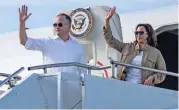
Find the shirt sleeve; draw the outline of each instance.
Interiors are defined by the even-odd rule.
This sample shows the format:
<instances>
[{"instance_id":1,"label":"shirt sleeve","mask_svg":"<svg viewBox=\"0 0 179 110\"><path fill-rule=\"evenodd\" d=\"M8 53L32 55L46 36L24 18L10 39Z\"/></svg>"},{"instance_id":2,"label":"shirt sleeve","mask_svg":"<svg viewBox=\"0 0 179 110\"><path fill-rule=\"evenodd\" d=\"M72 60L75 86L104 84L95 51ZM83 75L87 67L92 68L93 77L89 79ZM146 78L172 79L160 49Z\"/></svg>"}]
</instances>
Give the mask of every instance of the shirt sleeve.
<instances>
[{"instance_id":1,"label":"shirt sleeve","mask_svg":"<svg viewBox=\"0 0 179 110\"><path fill-rule=\"evenodd\" d=\"M30 38L28 37L26 41L25 48L28 50L34 50L43 51L45 46L45 39L38 39Z\"/></svg>"}]
</instances>

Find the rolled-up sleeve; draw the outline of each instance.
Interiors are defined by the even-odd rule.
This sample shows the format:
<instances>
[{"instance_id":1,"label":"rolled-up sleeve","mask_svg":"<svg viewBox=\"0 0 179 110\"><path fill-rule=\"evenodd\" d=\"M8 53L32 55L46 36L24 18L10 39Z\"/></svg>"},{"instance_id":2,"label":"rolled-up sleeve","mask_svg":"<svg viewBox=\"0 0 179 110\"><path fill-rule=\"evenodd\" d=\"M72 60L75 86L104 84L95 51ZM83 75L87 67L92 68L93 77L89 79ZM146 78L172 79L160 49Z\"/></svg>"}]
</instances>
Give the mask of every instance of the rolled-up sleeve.
<instances>
[{"instance_id":1,"label":"rolled-up sleeve","mask_svg":"<svg viewBox=\"0 0 179 110\"><path fill-rule=\"evenodd\" d=\"M38 39L30 38L28 37L26 41L25 48L29 50L34 50L43 51L45 46L45 39Z\"/></svg>"},{"instance_id":2,"label":"rolled-up sleeve","mask_svg":"<svg viewBox=\"0 0 179 110\"><path fill-rule=\"evenodd\" d=\"M115 38L112 34L111 28L109 27L107 27L103 26L103 29L104 37L108 45L113 48L119 51L120 52L122 52L123 48L129 43L124 43Z\"/></svg>"}]
</instances>

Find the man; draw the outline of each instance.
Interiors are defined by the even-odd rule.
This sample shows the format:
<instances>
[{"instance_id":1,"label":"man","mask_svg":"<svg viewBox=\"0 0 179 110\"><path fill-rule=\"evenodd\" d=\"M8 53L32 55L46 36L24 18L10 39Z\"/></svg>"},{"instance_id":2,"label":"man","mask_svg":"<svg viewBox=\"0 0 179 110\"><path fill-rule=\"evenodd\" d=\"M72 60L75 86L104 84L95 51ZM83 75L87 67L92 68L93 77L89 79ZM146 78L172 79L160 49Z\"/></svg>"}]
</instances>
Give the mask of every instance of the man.
<instances>
[{"instance_id":1,"label":"man","mask_svg":"<svg viewBox=\"0 0 179 110\"><path fill-rule=\"evenodd\" d=\"M86 58L84 49L82 45L78 43L74 40L70 38L69 34L71 25L71 18L67 15L63 13L56 16L54 20L54 24L53 25L56 36L52 37L43 38L39 39L34 39L27 36L26 32L25 23L31 14L32 13L28 14L28 7L24 5L20 8L19 9L19 23L20 21L19 28L19 35L20 43L25 46L26 49L31 50L36 50L41 51L44 57L44 62L45 64L64 63L73 62L77 62L81 63L86 64ZM52 68L48 69L48 72L67 72L71 73L80 72L86 73L86 69L77 67L72 66L74 67L66 67Z\"/></svg>"}]
</instances>

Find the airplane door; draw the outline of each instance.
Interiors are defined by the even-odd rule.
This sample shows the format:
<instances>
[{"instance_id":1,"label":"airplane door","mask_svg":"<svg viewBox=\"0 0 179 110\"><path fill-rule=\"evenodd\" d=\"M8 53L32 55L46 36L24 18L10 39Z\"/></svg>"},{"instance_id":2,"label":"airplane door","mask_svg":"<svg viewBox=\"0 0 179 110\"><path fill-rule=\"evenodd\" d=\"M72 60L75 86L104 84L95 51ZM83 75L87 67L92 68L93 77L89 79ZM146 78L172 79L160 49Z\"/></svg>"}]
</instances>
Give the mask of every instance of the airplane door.
<instances>
[{"instance_id":1,"label":"airplane door","mask_svg":"<svg viewBox=\"0 0 179 110\"><path fill-rule=\"evenodd\" d=\"M103 65L110 65L110 61L109 58L119 61L120 57L120 53L117 51L109 47L108 46L104 38L103 28L104 22L105 17L110 8L111 7L103 6L98 6L94 7L91 7L79 8L71 10L64 11L63 13L65 13L71 16L72 21L71 32L71 37L72 35L74 39L78 41L84 45L86 50L87 58L89 64L98 66ZM115 13L110 21L110 25L113 33L113 36L117 39L121 41L123 40L122 35L120 19L119 15L116 13ZM105 70L109 75L110 77L111 75L111 70L109 69L107 70ZM104 70L101 70L103 71L99 71L96 73L104 73Z\"/></svg>"}]
</instances>

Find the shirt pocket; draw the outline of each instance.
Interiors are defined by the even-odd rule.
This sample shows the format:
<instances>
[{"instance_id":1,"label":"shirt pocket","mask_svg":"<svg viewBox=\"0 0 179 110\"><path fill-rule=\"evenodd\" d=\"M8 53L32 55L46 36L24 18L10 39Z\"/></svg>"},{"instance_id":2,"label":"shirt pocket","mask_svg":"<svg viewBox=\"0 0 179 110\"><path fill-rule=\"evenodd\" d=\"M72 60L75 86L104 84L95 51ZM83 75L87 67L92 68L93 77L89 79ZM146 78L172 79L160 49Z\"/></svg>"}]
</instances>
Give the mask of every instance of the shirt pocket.
<instances>
[{"instance_id":1,"label":"shirt pocket","mask_svg":"<svg viewBox=\"0 0 179 110\"><path fill-rule=\"evenodd\" d=\"M149 57L146 61L146 67L155 69L156 59L155 58L151 58Z\"/></svg>"}]
</instances>

